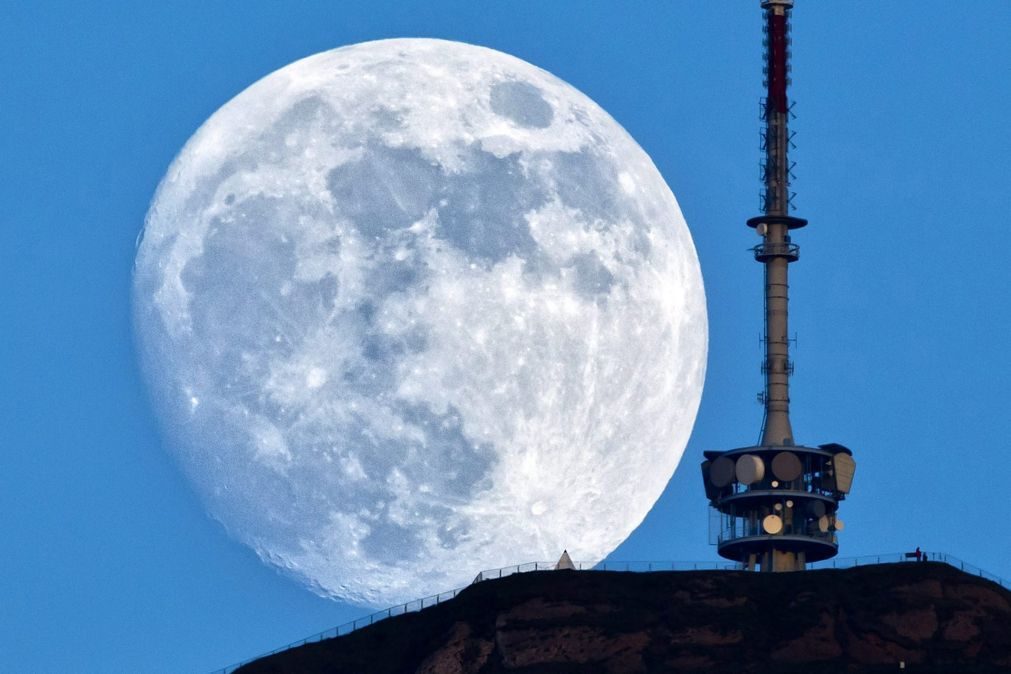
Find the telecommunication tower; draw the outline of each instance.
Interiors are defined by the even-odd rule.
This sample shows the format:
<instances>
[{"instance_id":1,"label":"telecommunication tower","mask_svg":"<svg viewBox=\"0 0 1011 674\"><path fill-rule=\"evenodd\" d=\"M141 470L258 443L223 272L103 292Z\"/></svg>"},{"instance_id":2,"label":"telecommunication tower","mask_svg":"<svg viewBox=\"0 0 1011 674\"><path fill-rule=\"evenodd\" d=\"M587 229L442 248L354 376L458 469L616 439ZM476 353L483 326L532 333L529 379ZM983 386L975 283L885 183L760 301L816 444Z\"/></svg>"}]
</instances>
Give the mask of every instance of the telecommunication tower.
<instances>
[{"instance_id":1,"label":"telecommunication tower","mask_svg":"<svg viewBox=\"0 0 1011 674\"><path fill-rule=\"evenodd\" d=\"M794 0L763 0L766 97L761 101L761 144L764 154L761 169L763 187L761 199L763 214L746 221L763 240L752 249L756 260L764 265L764 391L758 396L765 409L760 444L723 451L706 451L702 469L705 490L712 509L711 536L721 556L740 563L749 570L790 571L806 569L806 564L836 556L838 549L837 533L844 525L837 515L839 504L849 492L856 467L850 449L834 443L811 447L795 444L790 418L789 380L793 372L788 333L788 266L799 259L799 246L791 241L791 231L805 227L807 220L790 215L792 196L790 185L793 167L787 155L793 140L788 124L794 113L787 94L790 81L790 16Z\"/></svg>"}]
</instances>

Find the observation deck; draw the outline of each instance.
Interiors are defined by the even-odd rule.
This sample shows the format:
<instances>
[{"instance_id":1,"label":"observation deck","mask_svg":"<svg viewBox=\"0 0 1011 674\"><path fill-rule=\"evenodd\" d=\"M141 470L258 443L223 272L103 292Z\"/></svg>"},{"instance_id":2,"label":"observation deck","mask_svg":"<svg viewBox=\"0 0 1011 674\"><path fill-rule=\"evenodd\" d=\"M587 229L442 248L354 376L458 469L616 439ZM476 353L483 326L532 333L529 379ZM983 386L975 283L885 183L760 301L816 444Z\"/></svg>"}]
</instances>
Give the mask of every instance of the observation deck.
<instances>
[{"instance_id":1,"label":"observation deck","mask_svg":"<svg viewBox=\"0 0 1011 674\"><path fill-rule=\"evenodd\" d=\"M843 528L843 522L837 516L838 506L850 489L855 468L851 450L836 443L816 447L794 446L750 446L722 452L708 451L702 469L706 493L714 512L710 534L721 556L753 569L758 566L770 570L778 570L772 551L794 555L791 565L821 561L835 556L838 549L836 532Z\"/></svg>"}]
</instances>

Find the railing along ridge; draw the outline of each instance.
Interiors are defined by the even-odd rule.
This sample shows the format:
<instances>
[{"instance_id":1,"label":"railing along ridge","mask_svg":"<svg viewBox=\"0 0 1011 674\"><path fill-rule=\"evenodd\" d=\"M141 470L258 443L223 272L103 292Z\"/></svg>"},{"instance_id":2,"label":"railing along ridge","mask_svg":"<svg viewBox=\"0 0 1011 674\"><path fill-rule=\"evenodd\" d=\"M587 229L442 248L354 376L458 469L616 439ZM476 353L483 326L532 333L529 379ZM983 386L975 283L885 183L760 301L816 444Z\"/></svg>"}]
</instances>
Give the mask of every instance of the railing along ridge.
<instances>
[{"instance_id":1,"label":"railing along ridge","mask_svg":"<svg viewBox=\"0 0 1011 674\"><path fill-rule=\"evenodd\" d=\"M311 643L346 635L391 617L420 611L454 598L467 587L482 581L497 579L524 572L554 570L558 568L558 562L541 562L526 563L481 571L469 585L397 605L342 624L251 658L212 672L212 674L230 674L245 665L260 659ZM669 561L626 561L574 562L575 571L657 572L663 571L745 570L742 564L708 561L699 562ZM917 563L913 553L889 553L835 559L809 564L809 570L849 568L880 564L903 563ZM939 552L922 552L920 560L941 562L967 573L996 583L1011 591L1011 582L947 553Z\"/></svg>"}]
</instances>

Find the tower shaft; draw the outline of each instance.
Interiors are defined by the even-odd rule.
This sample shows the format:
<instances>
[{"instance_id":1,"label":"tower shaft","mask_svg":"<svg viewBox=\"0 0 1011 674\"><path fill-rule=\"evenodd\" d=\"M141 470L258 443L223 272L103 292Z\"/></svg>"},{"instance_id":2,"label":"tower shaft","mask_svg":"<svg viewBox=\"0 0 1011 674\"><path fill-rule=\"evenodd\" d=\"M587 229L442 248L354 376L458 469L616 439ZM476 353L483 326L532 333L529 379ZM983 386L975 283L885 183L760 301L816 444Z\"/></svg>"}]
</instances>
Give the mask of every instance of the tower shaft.
<instances>
[{"instance_id":1,"label":"tower shaft","mask_svg":"<svg viewBox=\"0 0 1011 674\"><path fill-rule=\"evenodd\" d=\"M766 58L765 69L767 94L762 107L762 116L764 120L763 209L767 216L759 230L764 239L757 259L765 263L765 359L763 363L765 419L761 441L763 445L793 445L793 434L789 414L789 382L792 366L789 356L788 321L788 264L797 259L798 247L790 245L789 229L800 224L788 218L790 206L789 119L791 113L788 99L790 30L789 17L792 2L771 1L762 3L765 10Z\"/></svg>"}]
</instances>

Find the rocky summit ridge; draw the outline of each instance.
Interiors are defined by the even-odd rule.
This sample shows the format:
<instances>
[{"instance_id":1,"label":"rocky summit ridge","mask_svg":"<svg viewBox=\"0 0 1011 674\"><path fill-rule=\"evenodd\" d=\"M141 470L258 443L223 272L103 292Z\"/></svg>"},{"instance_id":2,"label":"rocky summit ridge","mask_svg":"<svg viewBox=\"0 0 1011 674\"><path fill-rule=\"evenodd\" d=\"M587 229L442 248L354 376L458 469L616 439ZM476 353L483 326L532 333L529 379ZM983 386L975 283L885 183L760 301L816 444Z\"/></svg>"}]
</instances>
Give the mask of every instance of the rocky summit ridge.
<instances>
[{"instance_id":1,"label":"rocky summit ridge","mask_svg":"<svg viewBox=\"0 0 1011 674\"><path fill-rule=\"evenodd\" d=\"M550 674L720 673L867 672L940 672L959 674L1011 671L1011 593L999 585L941 563L927 562L773 574L723 571L630 573L593 571L550 571L519 574L472 585L452 600L417 613L391 618L347 635L299 647L249 663L237 670L243 674L319 673L374 674Z\"/></svg>"}]
</instances>

